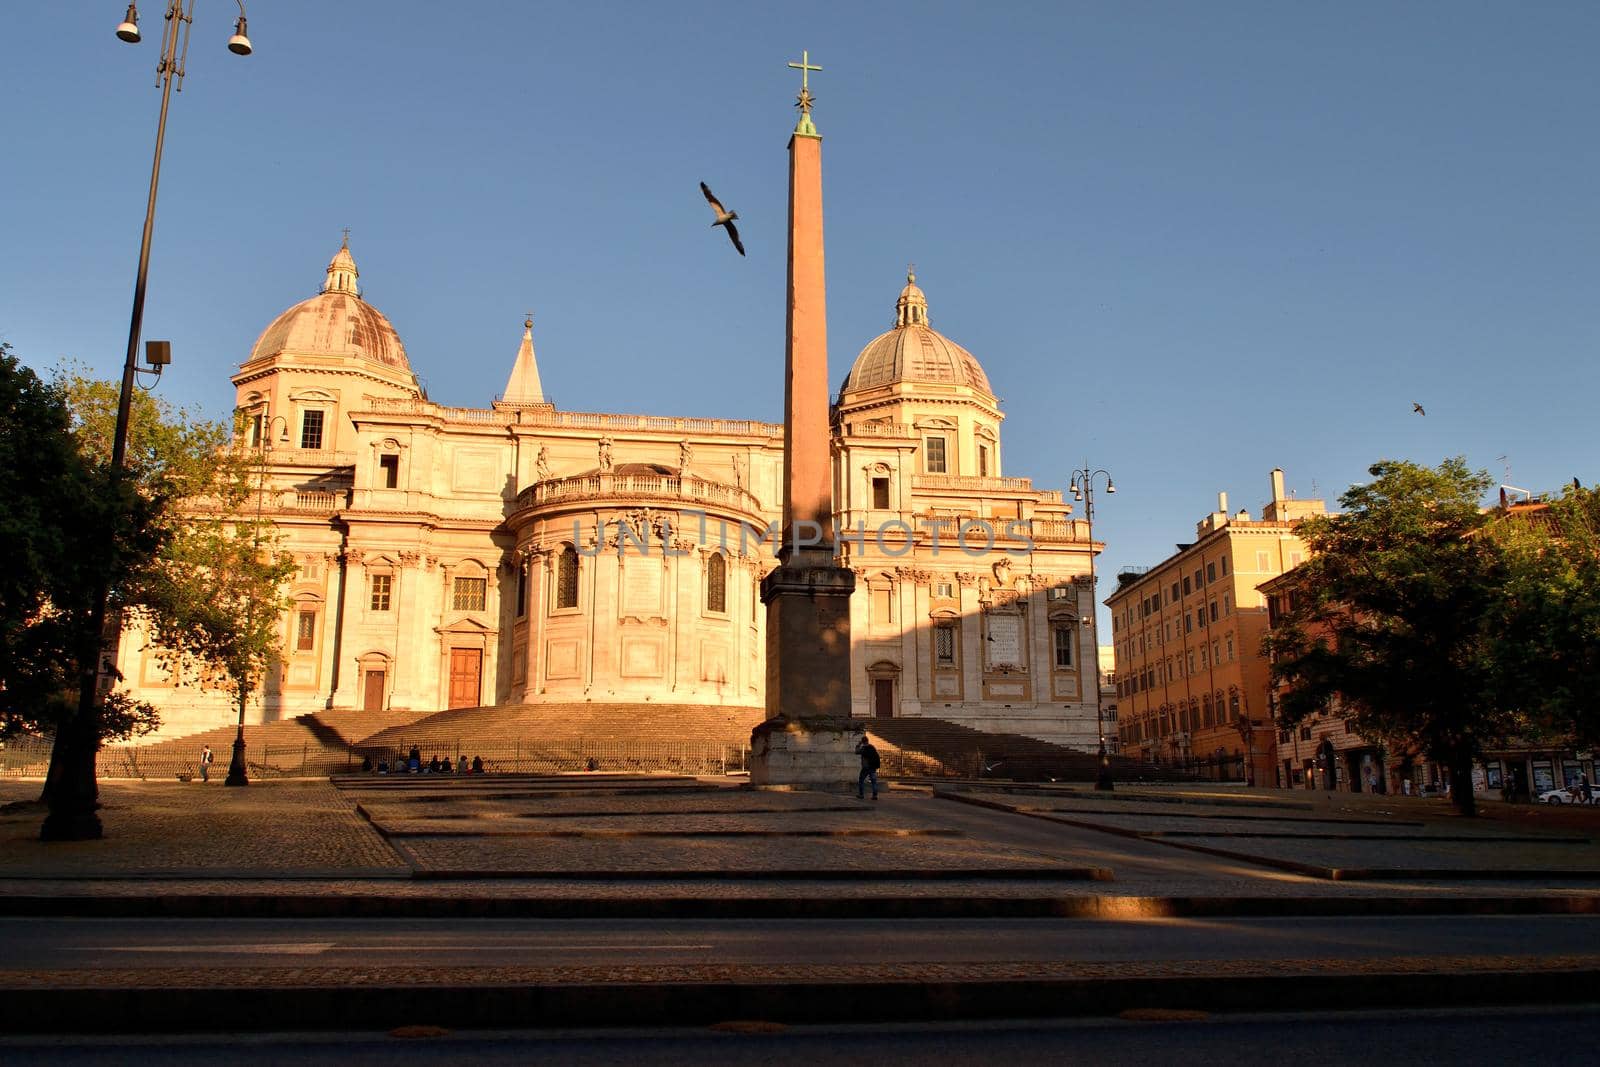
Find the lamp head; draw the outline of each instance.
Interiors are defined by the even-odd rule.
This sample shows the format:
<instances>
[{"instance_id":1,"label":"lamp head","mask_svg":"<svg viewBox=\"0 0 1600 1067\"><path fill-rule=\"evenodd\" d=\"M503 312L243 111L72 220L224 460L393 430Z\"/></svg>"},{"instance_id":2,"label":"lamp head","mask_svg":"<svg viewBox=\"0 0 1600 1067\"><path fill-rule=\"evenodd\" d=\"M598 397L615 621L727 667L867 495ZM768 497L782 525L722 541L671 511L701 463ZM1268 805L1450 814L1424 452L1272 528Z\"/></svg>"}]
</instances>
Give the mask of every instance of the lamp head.
<instances>
[{"instance_id":1,"label":"lamp head","mask_svg":"<svg viewBox=\"0 0 1600 1067\"><path fill-rule=\"evenodd\" d=\"M135 3L130 2L128 6L124 21L118 25L115 31L117 38L128 43L140 43L141 35L137 25L138 15Z\"/></svg>"},{"instance_id":2,"label":"lamp head","mask_svg":"<svg viewBox=\"0 0 1600 1067\"><path fill-rule=\"evenodd\" d=\"M1108 478L1106 493L1113 494L1116 492L1116 488L1113 482Z\"/></svg>"},{"instance_id":3,"label":"lamp head","mask_svg":"<svg viewBox=\"0 0 1600 1067\"><path fill-rule=\"evenodd\" d=\"M227 47L230 52L242 56L247 56L252 53L253 47L247 36L247 19L242 14L236 21L235 33L228 40Z\"/></svg>"}]
</instances>

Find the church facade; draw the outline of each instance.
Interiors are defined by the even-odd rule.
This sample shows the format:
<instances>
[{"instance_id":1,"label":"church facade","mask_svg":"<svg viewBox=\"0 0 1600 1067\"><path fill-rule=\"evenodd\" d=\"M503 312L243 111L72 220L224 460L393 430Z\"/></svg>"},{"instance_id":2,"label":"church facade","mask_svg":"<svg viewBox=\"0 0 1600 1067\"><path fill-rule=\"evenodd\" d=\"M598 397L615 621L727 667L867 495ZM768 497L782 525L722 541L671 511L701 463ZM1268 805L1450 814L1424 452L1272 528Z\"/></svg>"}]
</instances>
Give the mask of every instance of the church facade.
<instances>
[{"instance_id":1,"label":"church facade","mask_svg":"<svg viewBox=\"0 0 1600 1067\"><path fill-rule=\"evenodd\" d=\"M747 420L562 411L544 398L528 320L502 396L484 408L445 407L426 398L390 320L360 297L356 265L347 245L329 263L322 292L277 316L233 376L242 428L261 460L261 509L298 565L282 620L282 657L246 711L247 721L270 721L328 709L383 709L423 715L448 708L547 702L714 704L759 710L765 705L765 614L759 581L775 566L782 506L783 426ZM978 360L929 325L927 299L911 275L896 304L894 327L862 348L835 398L832 449L838 557L858 578L852 600L851 699L855 716L933 716L980 729L1018 732L1090 750L1095 746L1096 664L1088 530L1056 491L1004 476L999 403ZM165 736L228 725L237 713L222 691L173 687L143 635L134 630L119 645L124 686L162 710Z\"/></svg>"}]
</instances>

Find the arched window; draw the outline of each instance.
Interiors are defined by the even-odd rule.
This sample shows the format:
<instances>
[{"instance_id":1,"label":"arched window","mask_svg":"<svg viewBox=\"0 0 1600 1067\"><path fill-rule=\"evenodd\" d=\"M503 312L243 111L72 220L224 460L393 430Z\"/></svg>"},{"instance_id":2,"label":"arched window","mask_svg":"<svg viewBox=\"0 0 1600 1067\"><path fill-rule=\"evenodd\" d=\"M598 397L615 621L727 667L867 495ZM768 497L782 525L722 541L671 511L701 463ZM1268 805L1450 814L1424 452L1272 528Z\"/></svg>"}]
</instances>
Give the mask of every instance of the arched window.
<instances>
[{"instance_id":1,"label":"arched window","mask_svg":"<svg viewBox=\"0 0 1600 1067\"><path fill-rule=\"evenodd\" d=\"M578 607L578 557L575 549L568 544L562 550L558 558L556 590L556 605L557 609Z\"/></svg>"},{"instance_id":2,"label":"arched window","mask_svg":"<svg viewBox=\"0 0 1600 1067\"><path fill-rule=\"evenodd\" d=\"M707 559L706 574L706 607L709 612L726 613L726 585L727 571L725 558L719 553L715 553Z\"/></svg>"}]
</instances>

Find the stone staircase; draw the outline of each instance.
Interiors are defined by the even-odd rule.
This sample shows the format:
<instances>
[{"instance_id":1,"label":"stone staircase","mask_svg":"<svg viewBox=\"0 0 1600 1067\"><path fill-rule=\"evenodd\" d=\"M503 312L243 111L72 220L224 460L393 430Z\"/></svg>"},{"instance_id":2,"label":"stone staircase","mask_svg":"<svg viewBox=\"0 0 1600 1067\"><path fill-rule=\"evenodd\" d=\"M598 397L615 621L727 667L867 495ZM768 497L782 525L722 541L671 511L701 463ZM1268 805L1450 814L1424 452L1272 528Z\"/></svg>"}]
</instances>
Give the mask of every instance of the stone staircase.
<instances>
[{"instance_id":1,"label":"stone staircase","mask_svg":"<svg viewBox=\"0 0 1600 1067\"><path fill-rule=\"evenodd\" d=\"M1076 750L1022 735L978 731L940 718L874 718L863 722L883 756L884 773L893 774L1042 781L1093 782L1097 777L1098 758L1095 753ZM1192 781L1192 776L1115 755L1111 759L1113 777L1120 782Z\"/></svg>"},{"instance_id":2,"label":"stone staircase","mask_svg":"<svg viewBox=\"0 0 1600 1067\"><path fill-rule=\"evenodd\" d=\"M349 770L355 745L369 735L412 720L414 712L345 710L316 712L279 721L245 725L247 773L254 775L325 775ZM237 728L232 725L147 744L108 745L98 756L100 775L114 777L166 777L198 773L201 749L209 744L214 754L213 778L225 777ZM359 765L359 753L352 758Z\"/></svg>"}]
</instances>

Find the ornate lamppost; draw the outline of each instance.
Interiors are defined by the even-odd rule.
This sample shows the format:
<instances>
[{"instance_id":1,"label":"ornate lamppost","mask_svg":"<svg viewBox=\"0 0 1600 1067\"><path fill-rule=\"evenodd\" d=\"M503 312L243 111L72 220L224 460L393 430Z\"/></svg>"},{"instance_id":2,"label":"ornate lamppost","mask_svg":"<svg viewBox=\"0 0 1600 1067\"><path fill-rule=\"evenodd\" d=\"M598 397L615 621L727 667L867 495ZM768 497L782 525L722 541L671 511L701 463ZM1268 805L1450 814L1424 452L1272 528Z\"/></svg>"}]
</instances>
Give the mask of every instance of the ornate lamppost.
<instances>
[{"instance_id":1,"label":"ornate lamppost","mask_svg":"<svg viewBox=\"0 0 1600 1067\"><path fill-rule=\"evenodd\" d=\"M1105 469L1092 469L1086 466L1074 471L1071 476L1070 489L1074 499L1084 503L1091 551L1089 555L1091 599L1091 609L1087 619L1095 658L1093 679L1098 743L1098 764L1095 786L1096 790L1109 791L1115 788L1104 732L1102 698L1098 662L1097 618L1098 610L1097 591L1095 579L1095 555L1093 550L1094 488L1096 479L1103 476L1106 494L1114 494L1116 490L1112 476Z\"/></svg>"},{"instance_id":2,"label":"ornate lamppost","mask_svg":"<svg viewBox=\"0 0 1600 1067\"><path fill-rule=\"evenodd\" d=\"M86 629L85 648L92 639L94 654L83 656L78 708L70 720L63 724L57 740L60 777L50 783L50 811L40 831L43 840L100 838L103 832L96 809L95 757L99 742L98 683L110 586L104 583L97 593ZM138 361L155 208L170 97L176 81L181 92L194 0L171 0L166 11L161 57L158 63L156 84L163 90L125 361L121 381L109 476L115 484L124 472L133 388L140 368ZM237 55L251 54L242 0L236 0L241 11L226 47ZM136 3L129 3L124 20L116 27L116 37L133 44L141 40ZM148 370L159 372L164 363L153 361Z\"/></svg>"}]
</instances>

